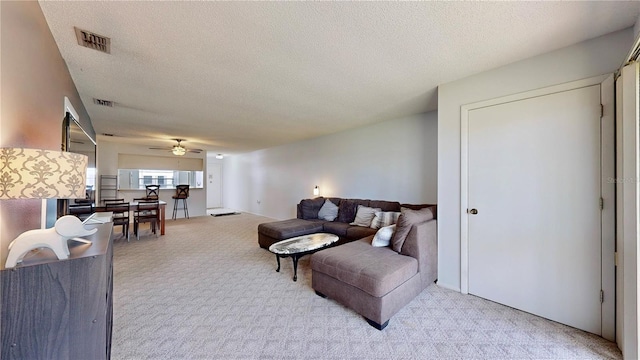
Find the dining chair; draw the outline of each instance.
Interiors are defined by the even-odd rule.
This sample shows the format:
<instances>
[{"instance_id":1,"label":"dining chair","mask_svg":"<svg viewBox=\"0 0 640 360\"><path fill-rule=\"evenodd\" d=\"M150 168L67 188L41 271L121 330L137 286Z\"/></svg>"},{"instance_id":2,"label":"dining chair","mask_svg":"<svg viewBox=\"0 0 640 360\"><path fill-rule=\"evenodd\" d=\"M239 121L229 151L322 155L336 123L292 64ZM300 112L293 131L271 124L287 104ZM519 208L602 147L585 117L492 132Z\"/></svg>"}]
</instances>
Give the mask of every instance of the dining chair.
<instances>
[{"instance_id":1,"label":"dining chair","mask_svg":"<svg viewBox=\"0 0 640 360\"><path fill-rule=\"evenodd\" d=\"M156 184L157 185L146 185L146 199L149 200L159 200L159 194L160 186Z\"/></svg>"},{"instance_id":2,"label":"dining chair","mask_svg":"<svg viewBox=\"0 0 640 360\"><path fill-rule=\"evenodd\" d=\"M179 200L182 200L182 205L183 205L182 209L184 210L185 218L189 218L187 202L189 195L189 185L176 185L176 194L172 197L174 200L173 214L172 219L175 220L177 215Z\"/></svg>"},{"instance_id":3,"label":"dining chair","mask_svg":"<svg viewBox=\"0 0 640 360\"><path fill-rule=\"evenodd\" d=\"M81 220L84 220L94 213L94 208L92 203L78 203L74 204L71 204L68 206L69 214L77 217Z\"/></svg>"},{"instance_id":4,"label":"dining chair","mask_svg":"<svg viewBox=\"0 0 640 360\"><path fill-rule=\"evenodd\" d=\"M106 199L102 200L105 205L112 203L121 203L125 202L123 198L119 199Z\"/></svg>"},{"instance_id":5,"label":"dining chair","mask_svg":"<svg viewBox=\"0 0 640 360\"><path fill-rule=\"evenodd\" d=\"M159 204L157 200L152 200L150 201L138 201L137 207L134 211L134 232L138 240L139 238L139 225L142 223L150 223L150 227L152 232L158 236L156 229L159 224Z\"/></svg>"},{"instance_id":6,"label":"dining chair","mask_svg":"<svg viewBox=\"0 0 640 360\"><path fill-rule=\"evenodd\" d=\"M130 216L129 212L130 210L130 206L129 202L122 201L118 203L112 202L108 202L104 205L107 212L112 212L113 214L112 221L114 226L122 226L122 231L123 235L126 235L127 240L129 243L129 232Z\"/></svg>"}]
</instances>

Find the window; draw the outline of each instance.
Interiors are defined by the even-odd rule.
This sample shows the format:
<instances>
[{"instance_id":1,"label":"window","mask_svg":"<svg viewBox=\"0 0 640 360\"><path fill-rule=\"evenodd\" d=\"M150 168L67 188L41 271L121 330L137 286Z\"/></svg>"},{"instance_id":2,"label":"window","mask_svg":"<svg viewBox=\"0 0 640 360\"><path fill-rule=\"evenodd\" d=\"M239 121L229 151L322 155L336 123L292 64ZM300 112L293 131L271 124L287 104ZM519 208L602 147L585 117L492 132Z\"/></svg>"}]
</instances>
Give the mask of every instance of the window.
<instances>
[{"instance_id":1,"label":"window","mask_svg":"<svg viewBox=\"0 0 640 360\"><path fill-rule=\"evenodd\" d=\"M120 190L137 189L145 189L145 185L158 185L162 188L175 188L175 185L188 184L192 188L203 188L203 171L188 171L166 170L121 169L120 169L118 171L118 182Z\"/></svg>"}]
</instances>

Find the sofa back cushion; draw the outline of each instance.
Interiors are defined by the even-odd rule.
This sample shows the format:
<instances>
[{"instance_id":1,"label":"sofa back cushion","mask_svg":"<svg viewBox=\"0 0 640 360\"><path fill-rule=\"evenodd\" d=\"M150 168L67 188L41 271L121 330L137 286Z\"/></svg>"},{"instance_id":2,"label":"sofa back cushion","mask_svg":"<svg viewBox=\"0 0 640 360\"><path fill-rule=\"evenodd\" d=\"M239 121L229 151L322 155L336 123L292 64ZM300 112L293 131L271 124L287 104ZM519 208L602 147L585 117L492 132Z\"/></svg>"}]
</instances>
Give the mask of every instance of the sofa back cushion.
<instances>
[{"instance_id":1,"label":"sofa back cushion","mask_svg":"<svg viewBox=\"0 0 640 360\"><path fill-rule=\"evenodd\" d=\"M313 219L318 219L318 213L324 203L325 199L322 197L311 199L305 199L301 201L299 206L301 218L306 220Z\"/></svg>"},{"instance_id":2,"label":"sofa back cushion","mask_svg":"<svg viewBox=\"0 0 640 360\"><path fill-rule=\"evenodd\" d=\"M424 208L419 210L415 210L404 208L396 223L396 230L391 240L391 245L393 250L400 253L404 243L410 231L412 226L433 219L433 214L430 208Z\"/></svg>"},{"instance_id":3,"label":"sofa back cushion","mask_svg":"<svg viewBox=\"0 0 640 360\"><path fill-rule=\"evenodd\" d=\"M354 199L341 199L339 206L338 217L335 221L346 223L350 223L354 221L356 214L358 205L368 206L370 200Z\"/></svg>"}]
</instances>

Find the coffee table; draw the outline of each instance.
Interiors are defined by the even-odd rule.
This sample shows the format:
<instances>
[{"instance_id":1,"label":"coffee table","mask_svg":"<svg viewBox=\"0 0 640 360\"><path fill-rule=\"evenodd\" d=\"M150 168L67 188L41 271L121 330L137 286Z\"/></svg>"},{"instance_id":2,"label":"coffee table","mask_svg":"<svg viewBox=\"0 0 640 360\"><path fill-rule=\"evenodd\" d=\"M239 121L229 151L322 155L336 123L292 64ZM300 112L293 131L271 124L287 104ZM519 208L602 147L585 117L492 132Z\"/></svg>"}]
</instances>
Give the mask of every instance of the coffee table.
<instances>
[{"instance_id":1,"label":"coffee table","mask_svg":"<svg viewBox=\"0 0 640 360\"><path fill-rule=\"evenodd\" d=\"M294 272L293 281L297 281L297 266L299 258L305 255L313 253L328 247L339 240L338 236L332 234L322 233L317 233L313 234L305 235L283 240L273 244L269 247L269 251L276 255L277 263L277 267L276 271L280 272L280 258L291 257L293 261Z\"/></svg>"}]
</instances>

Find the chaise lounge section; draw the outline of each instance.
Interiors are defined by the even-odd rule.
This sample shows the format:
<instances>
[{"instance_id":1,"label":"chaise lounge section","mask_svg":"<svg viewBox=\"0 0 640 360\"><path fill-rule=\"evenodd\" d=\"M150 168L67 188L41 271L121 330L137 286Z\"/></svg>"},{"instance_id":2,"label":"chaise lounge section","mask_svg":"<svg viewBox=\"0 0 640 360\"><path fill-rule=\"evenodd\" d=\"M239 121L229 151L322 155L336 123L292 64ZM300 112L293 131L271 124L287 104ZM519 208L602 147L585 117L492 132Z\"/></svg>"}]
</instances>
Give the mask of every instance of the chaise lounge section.
<instances>
[{"instance_id":1,"label":"chaise lounge section","mask_svg":"<svg viewBox=\"0 0 640 360\"><path fill-rule=\"evenodd\" d=\"M373 236L343 245L318 252L311 257L312 278L312 286L318 295L337 301L361 315L376 329L381 330L386 327L390 319L394 315L437 279L437 250L436 219L412 225L400 252L396 252L390 247L373 247L371 243Z\"/></svg>"}]
</instances>

